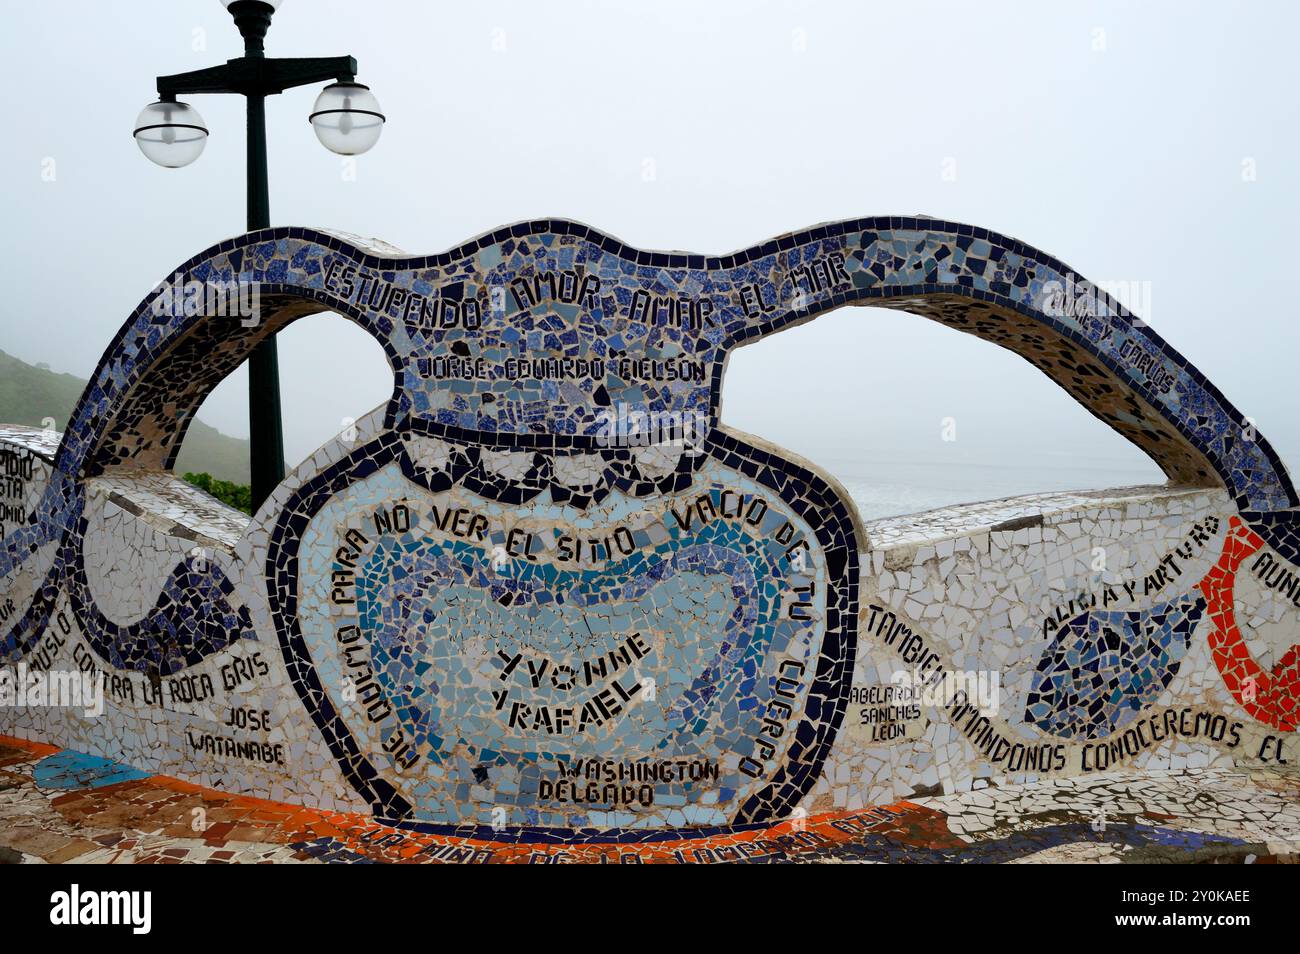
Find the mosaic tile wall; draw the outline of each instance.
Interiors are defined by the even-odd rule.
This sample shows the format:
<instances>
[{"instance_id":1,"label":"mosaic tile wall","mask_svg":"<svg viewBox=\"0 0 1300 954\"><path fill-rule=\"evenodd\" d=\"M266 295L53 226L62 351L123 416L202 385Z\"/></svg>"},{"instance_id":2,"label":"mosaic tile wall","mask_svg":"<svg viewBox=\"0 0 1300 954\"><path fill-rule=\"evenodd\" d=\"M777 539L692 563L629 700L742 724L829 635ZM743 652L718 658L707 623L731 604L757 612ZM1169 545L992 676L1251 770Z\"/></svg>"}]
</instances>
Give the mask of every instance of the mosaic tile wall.
<instances>
[{"instance_id":1,"label":"mosaic tile wall","mask_svg":"<svg viewBox=\"0 0 1300 954\"><path fill-rule=\"evenodd\" d=\"M1294 764L1300 604L1295 488L1269 445L1211 384L1146 326L1052 258L1013 240L971 226L896 217L829 224L723 258L637 251L587 227L559 220L518 224L441 255L416 258L357 238L294 228L259 231L204 251L148 296L112 341L64 435L0 428L6 480L0 551L0 663L97 674L109 703L98 719L65 709L0 706L0 733L74 749L221 790L356 812L410 828L577 840L592 829L636 839L683 829L710 831L971 788L1130 768ZM740 344L853 302L912 310L1019 352L1163 467L1171 487L1017 499L862 525L843 491L811 464L717 424L725 357ZM264 335L322 308L348 316L381 342L395 373L393 399L303 463L248 522L169 474L193 411ZM220 308L220 289L255 290L256 317Z\"/></svg>"}]
</instances>

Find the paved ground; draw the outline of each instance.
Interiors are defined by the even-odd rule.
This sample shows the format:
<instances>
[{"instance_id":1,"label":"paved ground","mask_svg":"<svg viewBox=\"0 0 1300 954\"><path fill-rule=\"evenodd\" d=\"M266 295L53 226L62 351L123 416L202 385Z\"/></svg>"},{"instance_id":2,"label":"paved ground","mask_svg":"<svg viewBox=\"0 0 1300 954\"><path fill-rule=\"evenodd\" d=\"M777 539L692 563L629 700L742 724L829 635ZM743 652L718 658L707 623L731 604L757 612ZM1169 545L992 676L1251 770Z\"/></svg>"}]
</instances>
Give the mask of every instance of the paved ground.
<instances>
[{"instance_id":1,"label":"paved ground","mask_svg":"<svg viewBox=\"0 0 1300 954\"><path fill-rule=\"evenodd\" d=\"M920 799L854 812L837 812L741 833L686 840L655 840L634 844L543 844L419 833L376 824L368 815L330 812L220 793L163 776L152 776L102 759L0 736L0 862L48 863L453 862L618 862L824 861L1012 863L1053 862L1287 862L1300 860L1300 776L1261 772L1206 770L1141 776L1115 775Z\"/></svg>"}]
</instances>

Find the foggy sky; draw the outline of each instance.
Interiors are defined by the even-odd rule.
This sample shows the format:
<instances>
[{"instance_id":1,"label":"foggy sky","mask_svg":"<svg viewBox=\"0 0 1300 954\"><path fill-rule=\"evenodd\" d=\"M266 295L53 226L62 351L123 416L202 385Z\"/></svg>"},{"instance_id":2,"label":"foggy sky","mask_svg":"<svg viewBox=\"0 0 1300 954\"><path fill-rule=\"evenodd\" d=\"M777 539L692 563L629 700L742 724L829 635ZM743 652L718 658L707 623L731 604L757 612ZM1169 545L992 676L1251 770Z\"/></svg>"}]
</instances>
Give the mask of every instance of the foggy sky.
<instances>
[{"instance_id":1,"label":"foggy sky","mask_svg":"<svg viewBox=\"0 0 1300 954\"><path fill-rule=\"evenodd\" d=\"M582 220L639 247L722 254L816 222L869 215L922 213L997 229L1057 256L1093 282L1135 282L1150 302L1128 302L1258 424L1288 464L1300 462L1300 342L1291 287L1297 211L1296 6L1279 3L703 3L435 3L286 0L267 37L268 56L353 55L389 118L380 142L347 180L340 159L319 146L306 119L318 86L268 99L272 224L323 226L381 238L414 253L438 252L507 222L550 216ZM106 2L7 3L0 45L9 67L2 170L4 287L0 349L85 377L133 307L182 260L244 228L243 101L235 96L189 96L212 130L204 156L188 168L164 171L145 160L130 137L135 114L153 98L155 75L201 68L241 54L239 36L217 0ZM902 313L851 307L734 353L723 394L723 420L847 473L888 474L894 462L1074 468L1089 460L1138 479L1156 479L1156 468L1021 359L992 345ZM393 382L379 347L342 317L304 319L280 336L288 455L294 462L388 395ZM206 402L199 417L229 433L246 437L245 378L239 371ZM942 418L956 418L958 441L940 442Z\"/></svg>"}]
</instances>

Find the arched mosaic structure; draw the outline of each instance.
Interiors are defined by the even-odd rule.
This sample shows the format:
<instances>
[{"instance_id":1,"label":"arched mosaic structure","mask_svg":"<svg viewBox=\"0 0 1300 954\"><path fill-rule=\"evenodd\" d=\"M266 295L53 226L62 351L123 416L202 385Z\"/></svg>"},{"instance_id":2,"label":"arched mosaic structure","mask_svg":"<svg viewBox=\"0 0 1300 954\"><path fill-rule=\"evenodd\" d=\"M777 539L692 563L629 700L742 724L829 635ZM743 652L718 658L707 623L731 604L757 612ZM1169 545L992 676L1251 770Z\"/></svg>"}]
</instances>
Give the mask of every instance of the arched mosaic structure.
<instances>
[{"instance_id":1,"label":"arched mosaic structure","mask_svg":"<svg viewBox=\"0 0 1300 954\"><path fill-rule=\"evenodd\" d=\"M551 220L509 226L441 255L415 257L345 236L292 227L250 233L197 254L141 303L111 344L61 439L12 427L0 433L9 482L0 561L0 660L98 674L109 708L97 721L58 711L0 709L0 731L80 748L232 791L358 809L404 825L565 838L717 829L988 781L1164 765L1281 761L1296 724L1300 583L1295 487L1269 445L1198 371L1135 317L1049 256L985 229L925 219L875 218L824 225L724 257L638 251L584 225ZM725 359L736 346L855 302L916 312L1018 352L1160 464L1170 487L1004 501L863 526L845 492L812 464L718 423ZM200 402L268 333L325 308L350 318L381 343L395 374L392 400L297 468L248 524L168 473Z\"/></svg>"}]
</instances>

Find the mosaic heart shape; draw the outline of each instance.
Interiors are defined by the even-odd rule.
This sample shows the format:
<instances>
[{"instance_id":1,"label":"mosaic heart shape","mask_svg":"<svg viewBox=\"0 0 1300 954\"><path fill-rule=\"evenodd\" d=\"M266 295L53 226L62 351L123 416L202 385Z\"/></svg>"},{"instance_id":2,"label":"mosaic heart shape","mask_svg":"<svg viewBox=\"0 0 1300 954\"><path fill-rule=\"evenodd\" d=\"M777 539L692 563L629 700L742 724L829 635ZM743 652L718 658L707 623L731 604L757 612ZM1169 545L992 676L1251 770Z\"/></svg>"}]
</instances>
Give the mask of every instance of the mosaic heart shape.
<instances>
[{"instance_id":1,"label":"mosaic heart shape","mask_svg":"<svg viewBox=\"0 0 1300 954\"><path fill-rule=\"evenodd\" d=\"M312 557L301 575L301 618L312 670L338 720L410 823L481 824L501 812L508 824L583 826L724 824L762 804L774 781L792 778L790 760L816 740L798 730L802 712L824 713L816 661L824 654L828 566L812 529L767 486L712 460L702 465L689 492L651 510L616 492L575 520L573 507L540 496L515 506L497 503L464 486L435 492L413 482L396 463L337 489L310 521L301 544Z\"/></svg>"},{"instance_id":2,"label":"mosaic heart shape","mask_svg":"<svg viewBox=\"0 0 1300 954\"><path fill-rule=\"evenodd\" d=\"M657 562L619 562L602 571L573 572L525 563L493 568L480 549L462 544L430 544L422 537L409 535L380 547L358 576L358 608L362 629L370 634L371 661L387 696L403 715L404 735L439 758L444 744L468 738L497 739L591 755L608 740L611 717L601 691L619 708L639 706L630 716L647 747L672 745L674 736L708 715L709 708L750 671L763 647L752 642L761 609L754 569L737 551L711 543L692 544ZM457 704L456 693L486 682L491 687L492 707L469 712ZM709 576L727 579L730 597ZM507 712L504 732L497 713Z\"/></svg>"}]
</instances>

